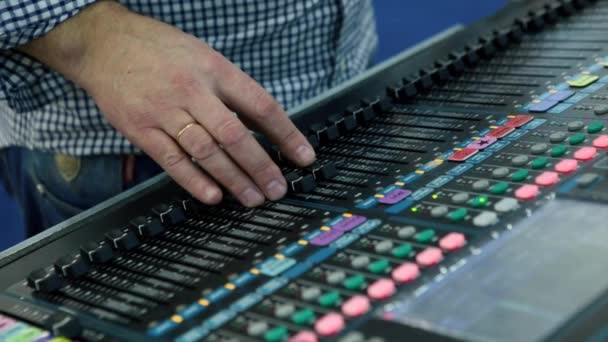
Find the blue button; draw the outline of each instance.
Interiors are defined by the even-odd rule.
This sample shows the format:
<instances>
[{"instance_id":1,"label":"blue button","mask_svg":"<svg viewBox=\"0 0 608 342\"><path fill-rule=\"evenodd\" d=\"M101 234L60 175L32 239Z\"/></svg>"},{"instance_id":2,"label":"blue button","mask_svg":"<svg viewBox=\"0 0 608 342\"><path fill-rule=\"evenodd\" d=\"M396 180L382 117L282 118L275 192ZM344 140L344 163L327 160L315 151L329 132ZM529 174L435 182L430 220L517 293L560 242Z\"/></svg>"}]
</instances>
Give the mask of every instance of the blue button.
<instances>
[{"instance_id":1,"label":"blue button","mask_svg":"<svg viewBox=\"0 0 608 342\"><path fill-rule=\"evenodd\" d=\"M415 204L416 202L412 200L405 200L403 201L386 209L385 208L385 212L389 214L398 214Z\"/></svg>"},{"instance_id":2,"label":"blue button","mask_svg":"<svg viewBox=\"0 0 608 342\"><path fill-rule=\"evenodd\" d=\"M608 83L608 75L607 75L605 76L604 76L598 80L598 82L603 83Z\"/></svg>"},{"instance_id":3,"label":"blue button","mask_svg":"<svg viewBox=\"0 0 608 342\"><path fill-rule=\"evenodd\" d=\"M569 84L567 82L563 82L559 84L558 84L553 87L553 89L560 90L565 90L570 88Z\"/></svg>"},{"instance_id":4,"label":"blue button","mask_svg":"<svg viewBox=\"0 0 608 342\"><path fill-rule=\"evenodd\" d=\"M564 101L564 102L568 103L575 104L582 100L590 94L583 92L578 92L578 93Z\"/></svg>"},{"instance_id":5,"label":"blue button","mask_svg":"<svg viewBox=\"0 0 608 342\"><path fill-rule=\"evenodd\" d=\"M361 202L356 205L356 208L361 209L368 209L376 206L378 202L378 201L375 197L371 197Z\"/></svg>"},{"instance_id":6,"label":"blue button","mask_svg":"<svg viewBox=\"0 0 608 342\"><path fill-rule=\"evenodd\" d=\"M451 156L456 152L453 150L448 150L448 151L441 154L438 158L444 160L448 160L450 156Z\"/></svg>"},{"instance_id":7,"label":"blue button","mask_svg":"<svg viewBox=\"0 0 608 342\"><path fill-rule=\"evenodd\" d=\"M416 173L410 173L398 181L408 184L406 185L408 185L412 183L416 180L422 176Z\"/></svg>"},{"instance_id":8,"label":"blue button","mask_svg":"<svg viewBox=\"0 0 608 342\"><path fill-rule=\"evenodd\" d=\"M492 152L496 152L506 147L510 144L510 141L506 140L499 140L490 146L486 148L487 151Z\"/></svg>"},{"instance_id":9,"label":"blue button","mask_svg":"<svg viewBox=\"0 0 608 342\"><path fill-rule=\"evenodd\" d=\"M216 314L210 318L206 321L205 321L203 326L211 330L215 329L223 325L236 316L235 312L229 309L225 309Z\"/></svg>"},{"instance_id":10,"label":"blue button","mask_svg":"<svg viewBox=\"0 0 608 342\"><path fill-rule=\"evenodd\" d=\"M223 287L222 287L215 290L209 294L206 298L209 302L214 303L221 301L224 298L230 294L230 290L227 289Z\"/></svg>"},{"instance_id":11,"label":"blue button","mask_svg":"<svg viewBox=\"0 0 608 342\"><path fill-rule=\"evenodd\" d=\"M231 283L238 287L241 287L249 283L254 280L257 276L249 272L246 272L241 274L232 280Z\"/></svg>"},{"instance_id":12,"label":"blue button","mask_svg":"<svg viewBox=\"0 0 608 342\"><path fill-rule=\"evenodd\" d=\"M523 126L522 129L532 130L537 128L544 124L547 120L545 119L534 119Z\"/></svg>"},{"instance_id":13,"label":"blue button","mask_svg":"<svg viewBox=\"0 0 608 342\"><path fill-rule=\"evenodd\" d=\"M342 216L338 216L324 223L323 225L330 226L332 226L343 220L345 218Z\"/></svg>"},{"instance_id":14,"label":"blue button","mask_svg":"<svg viewBox=\"0 0 608 342\"><path fill-rule=\"evenodd\" d=\"M201 325L194 328L190 330L184 334L180 336L175 339L175 342L196 342L201 340L206 337L209 333L208 329Z\"/></svg>"},{"instance_id":15,"label":"blue button","mask_svg":"<svg viewBox=\"0 0 608 342\"><path fill-rule=\"evenodd\" d=\"M581 92L590 93L594 93L601 89L601 88L605 87L606 84L602 83L597 83L590 85L583 89L581 89Z\"/></svg>"},{"instance_id":16,"label":"blue button","mask_svg":"<svg viewBox=\"0 0 608 342\"><path fill-rule=\"evenodd\" d=\"M317 229L308 234L303 237L304 240L309 241L316 237L322 233L324 232L322 231Z\"/></svg>"},{"instance_id":17,"label":"blue button","mask_svg":"<svg viewBox=\"0 0 608 342\"><path fill-rule=\"evenodd\" d=\"M297 278L301 275L308 271L312 266L306 263L300 263L293 267L283 274L283 278L284 277L288 279L293 279Z\"/></svg>"},{"instance_id":18,"label":"blue button","mask_svg":"<svg viewBox=\"0 0 608 342\"><path fill-rule=\"evenodd\" d=\"M539 103L534 103L528 106L527 108L529 112L543 113L547 111L557 105L559 103L556 101L544 100Z\"/></svg>"},{"instance_id":19,"label":"blue button","mask_svg":"<svg viewBox=\"0 0 608 342\"><path fill-rule=\"evenodd\" d=\"M478 133L479 136L484 136L490 132L491 130L491 128L487 128L483 130L482 130L479 132Z\"/></svg>"},{"instance_id":20,"label":"blue button","mask_svg":"<svg viewBox=\"0 0 608 342\"><path fill-rule=\"evenodd\" d=\"M285 278L281 277L277 277L267 282L256 290L258 293L266 296L271 294L283 287L283 286L287 284L288 280Z\"/></svg>"},{"instance_id":21,"label":"blue button","mask_svg":"<svg viewBox=\"0 0 608 342\"><path fill-rule=\"evenodd\" d=\"M296 242L297 243L293 243L280 251L279 252L279 253L289 257L297 254L305 248L306 247L302 245Z\"/></svg>"},{"instance_id":22,"label":"blue button","mask_svg":"<svg viewBox=\"0 0 608 342\"><path fill-rule=\"evenodd\" d=\"M207 307L197 304L199 303L194 303L177 313L186 320L190 319L198 315L207 309L205 308Z\"/></svg>"},{"instance_id":23,"label":"blue button","mask_svg":"<svg viewBox=\"0 0 608 342\"><path fill-rule=\"evenodd\" d=\"M359 238L359 235L354 233L350 233L343 236L337 240L330 244L330 247L336 249L342 249L349 245L355 241Z\"/></svg>"},{"instance_id":24,"label":"blue button","mask_svg":"<svg viewBox=\"0 0 608 342\"><path fill-rule=\"evenodd\" d=\"M171 320L167 319L154 327L148 330L147 333L150 336L155 337L159 337L164 335L176 328L178 324L174 322Z\"/></svg>"},{"instance_id":25,"label":"blue button","mask_svg":"<svg viewBox=\"0 0 608 342\"><path fill-rule=\"evenodd\" d=\"M523 129L519 129L512 132L512 133L505 137L505 139L512 140L510 141L516 140L520 138L529 132L528 130Z\"/></svg>"},{"instance_id":26,"label":"blue button","mask_svg":"<svg viewBox=\"0 0 608 342\"><path fill-rule=\"evenodd\" d=\"M418 189L418 190L411 194L411 198L416 201L420 200L432 193L434 190L434 189L426 187L424 188Z\"/></svg>"},{"instance_id":27,"label":"blue button","mask_svg":"<svg viewBox=\"0 0 608 342\"><path fill-rule=\"evenodd\" d=\"M476 154L468 159L467 161L471 163L479 163L483 161L491 156L491 153L487 152L480 152Z\"/></svg>"},{"instance_id":28,"label":"blue button","mask_svg":"<svg viewBox=\"0 0 608 342\"><path fill-rule=\"evenodd\" d=\"M498 126L502 126L503 125L510 120L508 117L505 117L501 119L496 121L496 125Z\"/></svg>"},{"instance_id":29,"label":"blue button","mask_svg":"<svg viewBox=\"0 0 608 342\"><path fill-rule=\"evenodd\" d=\"M429 183L428 182L427 186L435 188L444 186L446 184L452 180L454 178L453 177L448 175L444 175L438 177Z\"/></svg>"},{"instance_id":30,"label":"blue button","mask_svg":"<svg viewBox=\"0 0 608 342\"><path fill-rule=\"evenodd\" d=\"M331 248L321 248L321 249L310 256L308 258L306 261L310 264L318 264L332 256L337 252L335 249Z\"/></svg>"},{"instance_id":31,"label":"blue button","mask_svg":"<svg viewBox=\"0 0 608 342\"><path fill-rule=\"evenodd\" d=\"M468 145L474 141L473 139L468 139L462 142L458 145L457 146L457 147L464 148L468 146Z\"/></svg>"},{"instance_id":32,"label":"blue button","mask_svg":"<svg viewBox=\"0 0 608 342\"><path fill-rule=\"evenodd\" d=\"M360 235L364 235L372 231L381 225L382 221L378 219L373 219L367 221L355 229L354 228L353 233Z\"/></svg>"},{"instance_id":33,"label":"blue button","mask_svg":"<svg viewBox=\"0 0 608 342\"><path fill-rule=\"evenodd\" d=\"M286 258L278 259L273 257L268 259L258 266L261 273L267 276L272 277L277 276L282 273L296 264L296 260L291 258Z\"/></svg>"},{"instance_id":34,"label":"blue button","mask_svg":"<svg viewBox=\"0 0 608 342\"><path fill-rule=\"evenodd\" d=\"M383 189L380 193L383 194L387 194L394 190L398 189L399 188L395 185L391 185Z\"/></svg>"},{"instance_id":35,"label":"blue button","mask_svg":"<svg viewBox=\"0 0 608 342\"><path fill-rule=\"evenodd\" d=\"M246 310L260 302L263 298L264 297L259 294L254 292L247 295L241 298L235 302L231 305L231 309L236 312L241 312Z\"/></svg>"},{"instance_id":36,"label":"blue button","mask_svg":"<svg viewBox=\"0 0 608 342\"><path fill-rule=\"evenodd\" d=\"M574 104L568 103L560 103L560 104L550 110L549 113L554 114L559 114L571 107Z\"/></svg>"},{"instance_id":37,"label":"blue button","mask_svg":"<svg viewBox=\"0 0 608 342\"><path fill-rule=\"evenodd\" d=\"M458 176L462 174L472 168L475 165L468 163L464 163L460 164L448 171L447 174L453 176Z\"/></svg>"}]
</instances>

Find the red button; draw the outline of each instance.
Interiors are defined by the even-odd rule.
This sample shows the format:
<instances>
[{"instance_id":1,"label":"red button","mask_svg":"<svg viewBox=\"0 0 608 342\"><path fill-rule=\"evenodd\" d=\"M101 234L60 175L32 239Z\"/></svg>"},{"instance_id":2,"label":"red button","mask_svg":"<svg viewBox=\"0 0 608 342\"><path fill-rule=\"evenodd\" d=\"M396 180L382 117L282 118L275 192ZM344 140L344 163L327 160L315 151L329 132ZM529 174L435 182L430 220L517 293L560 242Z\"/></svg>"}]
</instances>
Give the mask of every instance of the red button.
<instances>
[{"instance_id":1,"label":"red button","mask_svg":"<svg viewBox=\"0 0 608 342\"><path fill-rule=\"evenodd\" d=\"M439 246L444 250L449 251L453 251L459 249L465 245L466 241L465 236L461 233L452 232L443 237L439 242Z\"/></svg>"},{"instance_id":2,"label":"red button","mask_svg":"<svg viewBox=\"0 0 608 342\"><path fill-rule=\"evenodd\" d=\"M450 162L451 161L455 161L459 162L467 160L469 158L478 152L480 150L469 148L461 148L463 149L457 151L449 157Z\"/></svg>"},{"instance_id":3,"label":"red button","mask_svg":"<svg viewBox=\"0 0 608 342\"><path fill-rule=\"evenodd\" d=\"M494 137L499 139L504 137L509 134L515 130L515 128L511 127L502 126L494 129L487 134L485 135L489 136Z\"/></svg>"},{"instance_id":4,"label":"red button","mask_svg":"<svg viewBox=\"0 0 608 342\"><path fill-rule=\"evenodd\" d=\"M608 135L600 135L602 136L598 136L593 142L593 146L597 148L608 148Z\"/></svg>"},{"instance_id":5,"label":"red button","mask_svg":"<svg viewBox=\"0 0 608 342\"><path fill-rule=\"evenodd\" d=\"M504 124L505 125L503 126L516 128L522 126L530 121L535 117L531 115L517 115L517 116L511 119Z\"/></svg>"},{"instance_id":6,"label":"red button","mask_svg":"<svg viewBox=\"0 0 608 342\"><path fill-rule=\"evenodd\" d=\"M407 283L415 279L420 275L420 271L418 266L414 263L406 262L393 270L391 274L394 281L401 283Z\"/></svg>"},{"instance_id":7,"label":"red button","mask_svg":"<svg viewBox=\"0 0 608 342\"><path fill-rule=\"evenodd\" d=\"M345 324L344 319L339 313L330 312L315 322L315 330L319 335L324 336L329 336L334 335L338 333L343 329Z\"/></svg>"},{"instance_id":8,"label":"red button","mask_svg":"<svg viewBox=\"0 0 608 342\"><path fill-rule=\"evenodd\" d=\"M433 247L429 247L424 250L416 255L416 262L420 265L424 267L429 267L439 263L443 258L443 254L440 248Z\"/></svg>"},{"instance_id":9,"label":"red button","mask_svg":"<svg viewBox=\"0 0 608 342\"><path fill-rule=\"evenodd\" d=\"M574 153L574 157L578 160L588 161L589 160L594 159L597 154L597 149L594 147L582 147Z\"/></svg>"},{"instance_id":10,"label":"red button","mask_svg":"<svg viewBox=\"0 0 608 342\"><path fill-rule=\"evenodd\" d=\"M528 200L533 199L538 195L539 191L539 190L538 186L529 184L525 184L516 190L515 193L516 198L520 199L521 200Z\"/></svg>"},{"instance_id":11,"label":"red button","mask_svg":"<svg viewBox=\"0 0 608 342\"><path fill-rule=\"evenodd\" d=\"M389 279L380 279L370 285L367 289L367 293L369 297L375 300L380 300L385 299L393 295L396 289L396 287L393 281Z\"/></svg>"},{"instance_id":12,"label":"red button","mask_svg":"<svg viewBox=\"0 0 608 342\"><path fill-rule=\"evenodd\" d=\"M555 165L555 170L561 173L570 173L576 170L576 169L578 165L578 161L574 159L564 159Z\"/></svg>"},{"instance_id":13,"label":"red button","mask_svg":"<svg viewBox=\"0 0 608 342\"><path fill-rule=\"evenodd\" d=\"M535 180L536 184L543 186L552 186L556 184L559 180L559 174L555 172L547 171L549 172L544 172L536 177Z\"/></svg>"},{"instance_id":14,"label":"red button","mask_svg":"<svg viewBox=\"0 0 608 342\"><path fill-rule=\"evenodd\" d=\"M344 315L350 318L357 317L362 315L368 312L371 306L369 298L365 296L361 295L355 295L344 302L341 307L341 310Z\"/></svg>"},{"instance_id":15,"label":"red button","mask_svg":"<svg viewBox=\"0 0 608 342\"><path fill-rule=\"evenodd\" d=\"M318 342L318 339L314 332L310 331L302 331L297 334L291 337L288 341L291 342Z\"/></svg>"}]
</instances>

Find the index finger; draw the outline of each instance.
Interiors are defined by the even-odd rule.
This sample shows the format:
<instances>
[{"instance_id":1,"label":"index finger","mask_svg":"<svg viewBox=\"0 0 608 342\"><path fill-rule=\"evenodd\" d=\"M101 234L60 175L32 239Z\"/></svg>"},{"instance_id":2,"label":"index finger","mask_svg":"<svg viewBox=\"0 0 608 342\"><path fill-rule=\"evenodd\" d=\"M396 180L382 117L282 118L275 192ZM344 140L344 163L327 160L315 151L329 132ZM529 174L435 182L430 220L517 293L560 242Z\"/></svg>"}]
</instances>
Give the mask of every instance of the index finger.
<instances>
[{"instance_id":1,"label":"index finger","mask_svg":"<svg viewBox=\"0 0 608 342\"><path fill-rule=\"evenodd\" d=\"M316 157L313 149L309 142L288 117L286 113L270 94L254 80L237 68L233 66L224 76L218 87L222 101L233 110L244 116L246 121L251 122L271 141L278 146L283 154L300 166L307 166L314 162Z\"/></svg>"}]
</instances>

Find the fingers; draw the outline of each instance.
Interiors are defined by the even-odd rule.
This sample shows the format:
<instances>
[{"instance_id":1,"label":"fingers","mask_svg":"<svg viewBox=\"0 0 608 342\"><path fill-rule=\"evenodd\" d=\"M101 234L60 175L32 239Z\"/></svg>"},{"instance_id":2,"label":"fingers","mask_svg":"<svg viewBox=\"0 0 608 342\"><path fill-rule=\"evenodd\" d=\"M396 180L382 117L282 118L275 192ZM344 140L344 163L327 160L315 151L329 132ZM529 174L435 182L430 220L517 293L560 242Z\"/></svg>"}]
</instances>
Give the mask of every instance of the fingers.
<instances>
[{"instance_id":1,"label":"fingers","mask_svg":"<svg viewBox=\"0 0 608 342\"><path fill-rule=\"evenodd\" d=\"M230 159L225 155L220 159L219 152L213 149L213 153L206 151L199 156L206 158L199 162L212 176L216 177L216 172L219 181L226 186L231 186L231 191L240 198L244 185L249 186L249 182L245 182L250 178L255 184L255 189L260 189L269 200L276 200L284 196L287 190L287 184L280 170L264 150L253 137L249 131L238 118L229 111L217 98L210 97L205 99L204 103L200 102L191 113L196 120L201 124L208 135L202 138L200 129L196 138L189 131L188 138L194 140L185 142L186 134L184 133L184 144L190 144L198 146L211 140L215 140L222 148L218 151L227 153L238 166L230 169L231 173L227 173L225 168L229 165ZM241 170L249 177L233 172L232 169ZM200 139L196 143L194 139Z\"/></svg>"},{"instance_id":2,"label":"fingers","mask_svg":"<svg viewBox=\"0 0 608 342\"><path fill-rule=\"evenodd\" d=\"M307 140L291 121L278 103L256 82L236 67L226 68L227 72L222 81L218 85L221 98L231 109L242 114L275 144L280 148L282 153L299 166L306 166L314 162L316 157L313 149Z\"/></svg>"},{"instance_id":3,"label":"fingers","mask_svg":"<svg viewBox=\"0 0 608 342\"><path fill-rule=\"evenodd\" d=\"M159 129L148 129L146 133L139 142L139 146L152 158L182 187L188 191L196 198L202 202L210 205L219 203L222 198L222 194L221 190L214 181L200 171L191 161L190 157L182 151L175 141L164 132Z\"/></svg>"}]
</instances>

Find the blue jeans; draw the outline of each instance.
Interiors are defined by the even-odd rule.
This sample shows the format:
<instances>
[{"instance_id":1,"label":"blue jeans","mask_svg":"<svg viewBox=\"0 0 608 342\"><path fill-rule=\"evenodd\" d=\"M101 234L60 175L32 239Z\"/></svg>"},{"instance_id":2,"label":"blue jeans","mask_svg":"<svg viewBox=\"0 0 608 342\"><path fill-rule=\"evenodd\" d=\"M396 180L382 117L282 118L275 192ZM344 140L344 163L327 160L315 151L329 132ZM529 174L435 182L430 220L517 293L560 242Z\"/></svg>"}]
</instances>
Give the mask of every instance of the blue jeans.
<instances>
[{"instance_id":1,"label":"blue jeans","mask_svg":"<svg viewBox=\"0 0 608 342\"><path fill-rule=\"evenodd\" d=\"M36 151L18 147L11 147L0 150L0 175L7 191L17 202L23 211L25 223L25 230L28 237L67 219L157 174L162 171L159 166L146 156L137 156L134 160L134 171L129 179L125 179L124 174L125 161L127 157L114 155L83 157L76 158L53 153Z\"/></svg>"}]
</instances>

